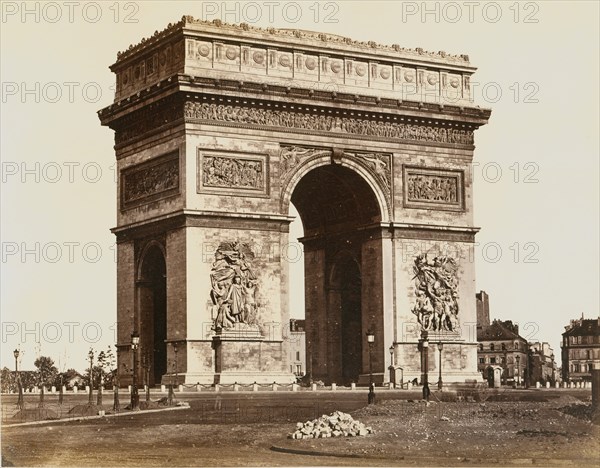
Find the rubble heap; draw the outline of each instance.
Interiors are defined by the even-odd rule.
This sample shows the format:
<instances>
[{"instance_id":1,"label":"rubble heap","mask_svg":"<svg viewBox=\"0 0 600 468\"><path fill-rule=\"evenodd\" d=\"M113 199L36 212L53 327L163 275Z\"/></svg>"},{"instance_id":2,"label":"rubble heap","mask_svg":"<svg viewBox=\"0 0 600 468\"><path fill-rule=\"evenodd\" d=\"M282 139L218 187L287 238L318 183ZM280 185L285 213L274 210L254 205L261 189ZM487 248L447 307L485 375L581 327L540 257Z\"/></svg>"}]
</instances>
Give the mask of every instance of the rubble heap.
<instances>
[{"instance_id":1,"label":"rubble heap","mask_svg":"<svg viewBox=\"0 0 600 468\"><path fill-rule=\"evenodd\" d=\"M296 431L290 434L288 438L297 439L320 438L348 436L352 437L357 436L365 436L374 432L372 428L366 426L362 423L353 419L351 415L340 411L336 411L330 415L324 415L317 419L303 423L299 422L296 425Z\"/></svg>"}]
</instances>

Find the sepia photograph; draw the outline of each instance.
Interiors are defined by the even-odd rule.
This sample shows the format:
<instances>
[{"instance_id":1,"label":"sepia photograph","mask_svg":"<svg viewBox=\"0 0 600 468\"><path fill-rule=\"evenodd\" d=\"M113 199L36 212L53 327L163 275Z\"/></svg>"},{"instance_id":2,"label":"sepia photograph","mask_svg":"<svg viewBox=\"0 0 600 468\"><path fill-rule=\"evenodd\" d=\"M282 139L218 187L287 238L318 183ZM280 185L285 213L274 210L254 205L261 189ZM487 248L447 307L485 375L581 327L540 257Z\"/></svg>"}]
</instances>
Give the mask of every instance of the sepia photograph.
<instances>
[{"instance_id":1,"label":"sepia photograph","mask_svg":"<svg viewBox=\"0 0 600 468\"><path fill-rule=\"evenodd\" d=\"M70 467L320 466L547 467L600 466L600 72L600 4L593 1L403 1L399 0L197 1L0 1L0 162L1 466Z\"/></svg>"}]
</instances>

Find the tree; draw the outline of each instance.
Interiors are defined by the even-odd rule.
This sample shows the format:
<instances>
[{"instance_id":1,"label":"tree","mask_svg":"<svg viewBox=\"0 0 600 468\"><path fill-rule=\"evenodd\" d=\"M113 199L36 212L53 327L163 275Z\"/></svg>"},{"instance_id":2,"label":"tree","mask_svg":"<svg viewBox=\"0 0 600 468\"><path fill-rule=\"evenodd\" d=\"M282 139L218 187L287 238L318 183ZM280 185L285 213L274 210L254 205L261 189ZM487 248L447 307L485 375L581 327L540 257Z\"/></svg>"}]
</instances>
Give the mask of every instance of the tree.
<instances>
[{"instance_id":1,"label":"tree","mask_svg":"<svg viewBox=\"0 0 600 468\"><path fill-rule=\"evenodd\" d=\"M15 389L15 385L16 381L15 376L15 372L4 366L1 371L0 384L2 394L3 393L7 393L10 391Z\"/></svg>"},{"instance_id":2,"label":"tree","mask_svg":"<svg viewBox=\"0 0 600 468\"><path fill-rule=\"evenodd\" d=\"M39 377L38 372L34 371L19 371L19 376L23 389L30 389L37 386L39 383Z\"/></svg>"},{"instance_id":3,"label":"tree","mask_svg":"<svg viewBox=\"0 0 600 468\"><path fill-rule=\"evenodd\" d=\"M104 372L105 362L105 354L102 350L98 356L97 363L98 363L97 367L99 368L98 377L98 383L97 404L98 406L102 407L103 401L103 385L105 370Z\"/></svg>"},{"instance_id":4,"label":"tree","mask_svg":"<svg viewBox=\"0 0 600 468\"><path fill-rule=\"evenodd\" d=\"M116 357L113 351L111 346L109 345L105 354L105 360L106 364L105 368L106 372L106 380L105 382L107 386L116 384Z\"/></svg>"},{"instance_id":5,"label":"tree","mask_svg":"<svg viewBox=\"0 0 600 468\"><path fill-rule=\"evenodd\" d=\"M39 381L40 385L44 386L53 383L58 373L57 369L52 358L44 356L41 356L35 360L34 364L37 369Z\"/></svg>"},{"instance_id":6,"label":"tree","mask_svg":"<svg viewBox=\"0 0 600 468\"><path fill-rule=\"evenodd\" d=\"M39 406L40 408L44 407L44 390L45 386L52 382L55 378L58 372L53 360L49 357L41 356L35 360L34 364L38 371L38 375L39 383L41 387L40 392L40 399Z\"/></svg>"},{"instance_id":7,"label":"tree","mask_svg":"<svg viewBox=\"0 0 600 468\"><path fill-rule=\"evenodd\" d=\"M97 364L93 365L92 372L92 388L97 388L101 384L102 380L102 376L103 368ZM85 373L82 376L85 385L90 385L90 381L89 368L87 368Z\"/></svg>"}]
</instances>

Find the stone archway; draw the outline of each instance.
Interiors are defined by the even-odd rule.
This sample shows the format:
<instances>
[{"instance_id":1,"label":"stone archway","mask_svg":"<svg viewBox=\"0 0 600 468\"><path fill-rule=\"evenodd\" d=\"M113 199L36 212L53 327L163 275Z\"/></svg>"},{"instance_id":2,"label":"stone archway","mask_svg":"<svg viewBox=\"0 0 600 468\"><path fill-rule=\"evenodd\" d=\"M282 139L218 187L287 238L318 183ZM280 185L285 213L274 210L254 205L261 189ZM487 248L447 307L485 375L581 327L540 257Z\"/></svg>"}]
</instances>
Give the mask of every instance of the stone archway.
<instances>
[{"instance_id":1,"label":"stone archway","mask_svg":"<svg viewBox=\"0 0 600 468\"><path fill-rule=\"evenodd\" d=\"M153 382L165 371L167 352L181 383L289 383L295 379L288 366L290 301L289 260L284 254L289 243L290 202L298 208L304 227L307 369L315 379L338 383L357 379L362 385L368 381L369 356L363 333L370 328L376 336L372 351L375 382L383 381L392 348L392 361L409 381L421 375L420 344L424 338L444 344L444 383L482 380L477 370L477 343L471 325L475 323L475 270L472 253L477 228L473 223L473 190L471 165L474 154L474 131L487 122L491 112L472 102L471 78L475 70L465 55L449 55L355 41L326 34L204 22L187 16L156 36L121 53L111 68L116 75L115 103L98 112L102 124L114 129L119 188L117 217L118 341L121 363L131 363L130 333L139 329L143 347L153 350ZM149 244L148 239L160 240L163 249ZM168 328L162 325L165 314L168 305Z\"/></svg>"},{"instance_id":2,"label":"stone archway","mask_svg":"<svg viewBox=\"0 0 600 468\"><path fill-rule=\"evenodd\" d=\"M161 377L167 373L167 300L166 277L166 261L162 245L154 241L147 244L140 256L136 286L138 301L138 307L140 342L140 375L145 383L145 373L148 372L148 381L149 385L161 384Z\"/></svg>"},{"instance_id":3,"label":"stone archway","mask_svg":"<svg viewBox=\"0 0 600 468\"><path fill-rule=\"evenodd\" d=\"M304 237L300 240L304 244L305 262L305 310L307 342L307 363L313 379L346 384L355 383L368 372L366 350L363 344L364 332L369 328L382 330L383 326L383 276L382 265L372 265L371 250L381 248L381 235L380 230L381 210L376 196L370 185L355 169L332 163L306 170L293 188L290 200L298 210L304 229ZM383 373L381 369L376 364L376 372Z\"/></svg>"}]
</instances>

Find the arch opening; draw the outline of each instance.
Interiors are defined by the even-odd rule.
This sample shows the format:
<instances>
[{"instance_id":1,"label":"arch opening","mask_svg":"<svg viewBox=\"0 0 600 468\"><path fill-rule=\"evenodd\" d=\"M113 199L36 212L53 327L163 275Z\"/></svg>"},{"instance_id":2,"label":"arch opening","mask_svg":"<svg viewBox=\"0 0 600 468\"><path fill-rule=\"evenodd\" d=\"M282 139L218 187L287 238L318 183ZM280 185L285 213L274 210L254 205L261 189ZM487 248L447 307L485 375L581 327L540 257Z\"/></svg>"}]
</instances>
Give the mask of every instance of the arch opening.
<instances>
[{"instance_id":1,"label":"arch opening","mask_svg":"<svg viewBox=\"0 0 600 468\"><path fill-rule=\"evenodd\" d=\"M140 261L139 276L137 285L140 314L140 358L143 381L152 386L161 383L161 378L167 371L167 302L166 279L166 261L162 250L157 244L149 246L145 251Z\"/></svg>"},{"instance_id":2,"label":"arch opening","mask_svg":"<svg viewBox=\"0 0 600 468\"><path fill-rule=\"evenodd\" d=\"M378 200L373 190L364 178L352 169L337 165L328 165L315 168L303 175L294 188L290 198L299 215L304 232L300 240L304 247L304 289L307 373L310 379L346 385L353 383L366 383L368 370L368 348L363 343L367 328L381 329L383 319L382 292L381 233L380 223L382 216Z\"/></svg>"}]
</instances>

